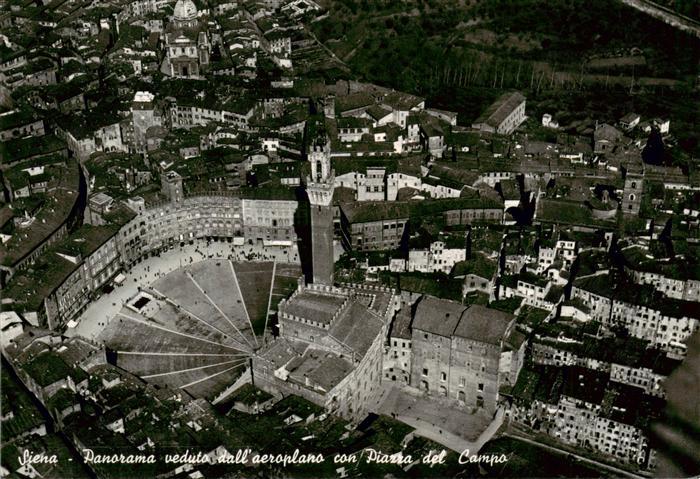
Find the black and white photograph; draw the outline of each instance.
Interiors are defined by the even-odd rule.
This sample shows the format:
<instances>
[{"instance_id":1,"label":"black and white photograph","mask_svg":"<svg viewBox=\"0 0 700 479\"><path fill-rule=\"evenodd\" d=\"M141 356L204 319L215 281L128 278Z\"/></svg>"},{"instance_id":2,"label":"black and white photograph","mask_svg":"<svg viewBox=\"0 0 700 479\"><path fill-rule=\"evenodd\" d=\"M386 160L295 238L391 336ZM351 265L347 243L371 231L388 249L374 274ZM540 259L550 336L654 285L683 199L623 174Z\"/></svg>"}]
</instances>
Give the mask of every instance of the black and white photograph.
<instances>
[{"instance_id":1,"label":"black and white photograph","mask_svg":"<svg viewBox=\"0 0 700 479\"><path fill-rule=\"evenodd\" d=\"M700 0L0 0L0 479L324 479L681 478L700 476Z\"/></svg>"}]
</instances>

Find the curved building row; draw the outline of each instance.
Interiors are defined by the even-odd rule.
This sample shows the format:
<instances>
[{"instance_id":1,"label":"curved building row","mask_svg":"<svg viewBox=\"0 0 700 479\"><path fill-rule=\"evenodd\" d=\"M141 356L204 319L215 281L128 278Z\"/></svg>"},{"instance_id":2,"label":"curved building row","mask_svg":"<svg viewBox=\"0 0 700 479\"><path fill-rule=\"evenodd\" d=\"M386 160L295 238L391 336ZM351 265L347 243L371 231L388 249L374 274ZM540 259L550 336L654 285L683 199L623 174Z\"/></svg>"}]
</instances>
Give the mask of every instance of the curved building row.
<instances>
[{"instance_id":1,"label":"curved building row","mask_svg":"<svg viewBox=\"0 0 700 479\"><path fill-rule=\"evenodd\" d=\"M225 240L235 245L254 244L260 246L296 249L297 235L295 217L300 203L294 199L260 199L229 195L199 194L185 197L178 195L165 200L147 203L142 197L131 198L124 204L113 207L103 215L105 224L98 226L86 224L44 251L31 268L16 273L3 290L3 308L16 311L32 324L56 330L62 330L68 322L79 317L93 299L122 272L128 271L134 264L169 248L199 239Z\"/></svg>"}]
</instances>

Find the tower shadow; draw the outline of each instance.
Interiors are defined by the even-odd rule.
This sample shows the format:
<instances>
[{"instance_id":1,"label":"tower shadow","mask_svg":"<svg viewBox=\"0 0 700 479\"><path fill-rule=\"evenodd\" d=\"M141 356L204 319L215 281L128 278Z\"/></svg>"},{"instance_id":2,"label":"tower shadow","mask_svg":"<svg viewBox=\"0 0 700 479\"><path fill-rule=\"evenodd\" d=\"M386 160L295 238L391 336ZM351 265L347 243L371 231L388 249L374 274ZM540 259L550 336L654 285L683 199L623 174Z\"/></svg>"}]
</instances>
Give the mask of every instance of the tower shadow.
<instances>
[{"instance_id":1,"label":"tower shadow","mask_svg":"<svg viewBox=\"0 0 700 479\"><path fill-rule=\"evenodd\" d=\"M312 270L311 224L310 217L310 205L307 194L304 188L298 187L295 192L298 203L298 207L294 216L294 227L297 237L297 247L303 275L308 284L313 281Z\"/></svg>"}]
</instances>

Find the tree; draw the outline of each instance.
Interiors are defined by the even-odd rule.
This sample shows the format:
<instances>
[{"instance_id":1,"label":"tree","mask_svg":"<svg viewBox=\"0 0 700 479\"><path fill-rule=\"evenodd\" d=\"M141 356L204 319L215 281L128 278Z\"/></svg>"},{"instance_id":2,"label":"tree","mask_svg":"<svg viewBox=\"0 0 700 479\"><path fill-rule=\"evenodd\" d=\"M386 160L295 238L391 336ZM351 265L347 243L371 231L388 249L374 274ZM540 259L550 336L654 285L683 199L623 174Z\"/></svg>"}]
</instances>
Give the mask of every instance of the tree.
<instances>
[{"instance_id":1,"label":"tree","mask_svg":"<svg viewBox=\"0 0 700 479\"><path fill-rule=\"evenodd\" d=\"M657 165L664 164L665 156L665 148L661 134L658 129L653 128L647 140L647 142L642 152L642 158L645 163Z\"/></svg>"},{"instance_id":2,"label":"tree","mask_svg":"<svg viewBox=\"0 0 700 479\"><path fill-rule=\"evenodd\" d=\"M220 46L217 42L214 46L212 50L211 61L213 62L217 62L222 60L222 56Z\"/></svg>"}]
</instances>

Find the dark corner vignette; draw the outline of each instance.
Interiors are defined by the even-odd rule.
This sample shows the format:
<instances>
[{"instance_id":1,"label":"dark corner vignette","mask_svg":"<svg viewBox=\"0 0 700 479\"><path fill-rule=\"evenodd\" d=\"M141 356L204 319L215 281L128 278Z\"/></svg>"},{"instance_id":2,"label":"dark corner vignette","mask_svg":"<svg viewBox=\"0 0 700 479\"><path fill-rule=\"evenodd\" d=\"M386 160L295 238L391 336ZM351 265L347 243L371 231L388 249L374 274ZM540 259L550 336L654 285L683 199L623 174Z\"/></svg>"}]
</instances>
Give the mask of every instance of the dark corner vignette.
<instances>
[{"instance_id":1,"label":"dark corner vignette","mask_svg":"<svg viewBox=\"0 0 700 479\"><path fill-rule=\"evenodd\" d=\"M700 152L696 131L700 106L700 3L687 0L0 0L0 476L73 478L507 478L691 477L700 475L697 368L700 361Z\"/></svg>"}]
</instances>

